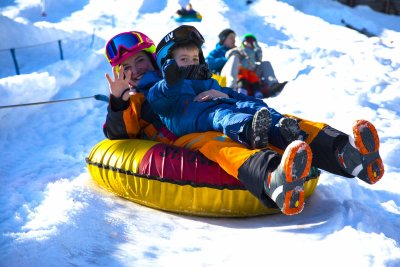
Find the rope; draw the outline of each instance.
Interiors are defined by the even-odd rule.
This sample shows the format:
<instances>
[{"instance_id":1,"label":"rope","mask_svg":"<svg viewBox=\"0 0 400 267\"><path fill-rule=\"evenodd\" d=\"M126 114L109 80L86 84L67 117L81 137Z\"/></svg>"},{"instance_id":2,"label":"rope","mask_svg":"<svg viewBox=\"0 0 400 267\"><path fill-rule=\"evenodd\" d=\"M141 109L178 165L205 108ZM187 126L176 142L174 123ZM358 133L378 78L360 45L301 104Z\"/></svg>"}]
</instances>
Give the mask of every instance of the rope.
<instances>
[{"instance_id":1,"label":"rope","mask_svg":"<svg viewBox=\"0 0 400 267\"><path fill-rule=\"evenodd\" d=\"M18 107L35 105L48 104L63 102L69 101L73 101L91 98L94 98L101 101L107 102L109 101L107 96L99 94L95 94L97 95L83 97L77 98L63 99L59 100L45 101L39 102L27 103L12 105L0 106L0 109L11 108Z\"/></svg>"}]
</instances>

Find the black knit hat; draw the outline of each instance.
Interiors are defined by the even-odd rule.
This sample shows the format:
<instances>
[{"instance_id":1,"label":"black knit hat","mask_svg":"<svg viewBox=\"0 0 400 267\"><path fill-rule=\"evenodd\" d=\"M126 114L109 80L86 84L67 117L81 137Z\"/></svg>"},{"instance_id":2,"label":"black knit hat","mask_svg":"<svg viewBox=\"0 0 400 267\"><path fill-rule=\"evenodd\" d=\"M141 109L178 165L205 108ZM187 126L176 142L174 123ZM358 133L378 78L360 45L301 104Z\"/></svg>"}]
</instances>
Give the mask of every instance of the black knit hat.
<instances>
[{"instance_id":1,"label":"black knit hat","mask_svg":"<svg viewBox=\"0 0 400 267\"><path fill-rule=\"evenodd\" d=\"M228 35L232 33L235 34L235 32L231 29L227 28L220 32L218 36L220 41L218 42L221 44L223 44L226 39L227 39Z\"/></svg>"}]
</instances>

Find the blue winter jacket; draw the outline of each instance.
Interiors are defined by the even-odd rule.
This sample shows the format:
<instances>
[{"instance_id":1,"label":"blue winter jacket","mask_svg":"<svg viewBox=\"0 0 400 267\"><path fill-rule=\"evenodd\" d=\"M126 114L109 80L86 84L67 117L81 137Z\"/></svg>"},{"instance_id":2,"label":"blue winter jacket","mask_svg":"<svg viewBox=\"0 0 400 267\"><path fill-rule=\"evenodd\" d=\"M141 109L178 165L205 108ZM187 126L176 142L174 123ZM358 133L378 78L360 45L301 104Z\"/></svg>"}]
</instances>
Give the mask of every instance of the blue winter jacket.
<instances>
[{"instance_id":1,"label":"blue winter jacket","mask_svg":"<svg viewBox=\"0 0 400 267\"><path fill-rule=\"evenodd\" d=\"M141 92L147 97L148 92L151 87L159 81L163 79L162 78L161 75L159 71L147 71L142 77L139 82L137 86L137 90Z\"/></svg>"},{"instance_id":2,"label":"blue winter jacket","mask_svg":"<svg viewBox=\"0 0 400 267\"><path fill-rule=\"evenodd\" d=\"M182 136L189 133L210 131L214 130L222 132L227 135L233 140L245 144L242 136L244 128L244 124L251 119L256 111L263 107L267 107L270 111L272 115L272 127L269 133L270 142L280 147L281 144L279 140L274 141L274 136L280 136L275 126L278 122L282 115L273 109L268 108L267 104L260 99L238 93L229 88L220 87L217 81L213 79L203 80L181 80L172 85L168 84L164 79L154 85L149 91L147 98L152 108L160 117L163 122L171 132L178 136ZM212 89L218 90L228 95L231 98L217 98L211 101L199 102L192 101L199 93Z\"/></svg>"},{"instance_id":3,"label":"blue winter jacket","mask_svg":"<svg viewBox=\"0 0 400 267\"><path fill-rule=\"evenodd\" d=\"M209 66L210 70L214 73L220 73L223 67L227 61L227 59L225 56L226 52L230 49L229 48L219 43L217 43L216 48L210 52L208 56L206 58L206 62Z\"/></svg>"}]
</instances>

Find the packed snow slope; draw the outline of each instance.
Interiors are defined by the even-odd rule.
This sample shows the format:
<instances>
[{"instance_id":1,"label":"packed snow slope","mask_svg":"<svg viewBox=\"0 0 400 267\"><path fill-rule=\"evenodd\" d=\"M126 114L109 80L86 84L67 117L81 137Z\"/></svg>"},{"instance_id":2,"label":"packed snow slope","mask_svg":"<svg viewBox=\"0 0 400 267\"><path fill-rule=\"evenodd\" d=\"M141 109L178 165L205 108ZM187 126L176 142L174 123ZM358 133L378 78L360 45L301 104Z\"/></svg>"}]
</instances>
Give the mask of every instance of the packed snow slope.
<instances>
[{"instance_id":1,"label":"packed snow slope","mask_svg":"<svg viewBox=\"0 0 400 267\"><path fill-rule=\"evenodd\" d=\"M351 125L357 119L366 119L376 124L381 140L381 154L387 171L381 181L374 185L368 185L356 179L347 179L323 171L316 191L306 204L304 211L296 216L277 215L236 219L189 217L157 211L125 200L103 190L94 184L86 169L85 158L95 144L104 139L102 128L106 114L107 103L90 98L75 101L0 109L0 266L261 266L266 265L335 266L400 266L400 52L400 17L378 13L365 6L351 8L332 0L307 1L303 0L259 0L248 6L243 1L225 0L204 1L192 0L193 7L203 15L202 23L192 23L205 37L204 54L214 48L220 31L229 27L236 31L238 45L243 34L252 33L256 35L264 52L264 59L271 61L279 81L290 81L280 96L264 101L281 112L327 123L343 132L351 133ZM177 0L115 0L111 1L89 0L80 1L68 0L6 0L0 2L0 106L91 96L98 94L108 95L108 85L104 75L111 70L104 57L103 47L107 39L117 33L128 30L143 31L157 43L167 33L179 25L171 17L179 7ZM16 75L12 51L18 63L20 75ZM40 16L45 2L46 17Z\"/></svg>"}]
</instances>

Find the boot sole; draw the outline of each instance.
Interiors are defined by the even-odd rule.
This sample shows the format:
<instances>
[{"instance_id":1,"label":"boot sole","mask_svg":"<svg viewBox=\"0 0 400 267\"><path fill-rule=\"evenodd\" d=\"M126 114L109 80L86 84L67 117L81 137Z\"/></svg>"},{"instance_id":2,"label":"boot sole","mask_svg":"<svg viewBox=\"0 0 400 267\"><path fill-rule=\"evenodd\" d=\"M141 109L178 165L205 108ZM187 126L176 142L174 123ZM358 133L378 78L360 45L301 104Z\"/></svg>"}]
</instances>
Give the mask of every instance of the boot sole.
<instances>
[{"instance_id":1,"label":"boot sole","mask_svg":"<svg viewBox=\"0 0 400 267\"><path fill-rule=\"evenodd\" d=\"M256 112L252 121L253 137L252 144L252 148L254 149L261 148L265 148L268 144L268 133L271 126L271 122L272 120L271 115L268 109L264 108L262 108Z\"/></svg>"},{"instance_id":2,"label":"boot sole","mask_svg":"<svg viewBox=\"0 0 400 267\"><path fill-rule=\"evenodd\" d=\"M281 209L283 214L290 215L294 215L299 213L303 210L305 202L304 189L304 185L305 179L310 171L312 159L312 152L308 144L302 141L295 141L290 144L290 149L286 149L282 159L286 159L284 163L285 180L282 186L283 200L283 204Z\"/></svg>"},{"instance_id":3,"label":"boot sole","mask_svg":"<svg viewBox=\"0 0 400 267\"><path fill-rule=\"evenodd\" d=\"M284 167L286 176L285 184L284 182L283 187L284 200L283 205L282 212L287 215L294 215L299 213L303 210L304 206L305 199L304 194L304 185L305 179L310 171L312 158L312 154L310 146L306 143L301 141L295 141L287 156L285 158L285 163Z\"/></svg>"},{"instance_id":4,"label":"boot sole","mask_svg":"<svg viewBox=\"0 0 400 267\"><path fill-rule=\"evenodd\" d=\"M383 162L379 154L379 149L380 143L378 134L374 125L367 121L363 120L357 120L353 126L354 141L355 145L360 152L363 157L363 169L358 176L361 179L370 184L374 184L381 179L384 173L384 167Z\"/></svg>"}]
</instances>

